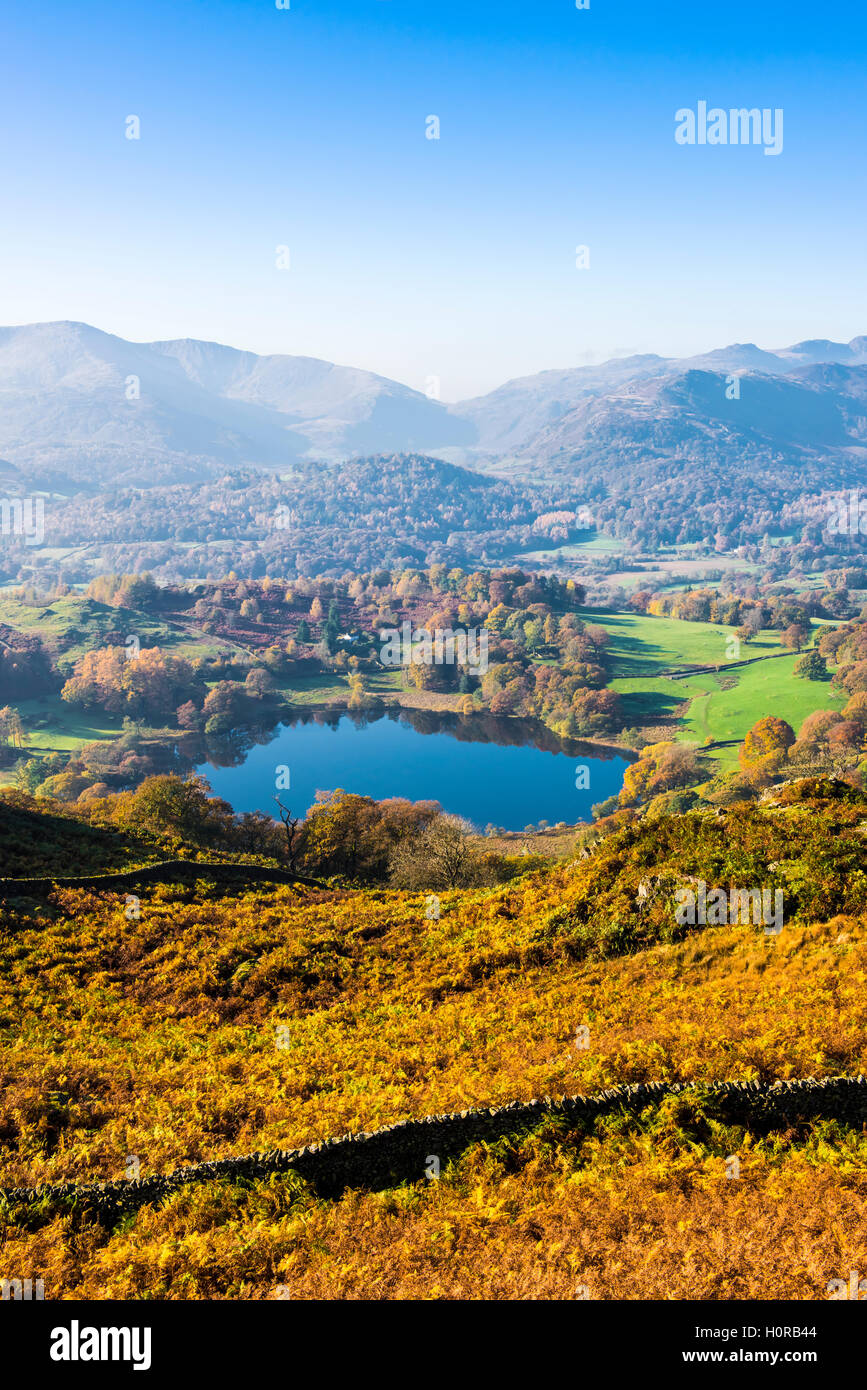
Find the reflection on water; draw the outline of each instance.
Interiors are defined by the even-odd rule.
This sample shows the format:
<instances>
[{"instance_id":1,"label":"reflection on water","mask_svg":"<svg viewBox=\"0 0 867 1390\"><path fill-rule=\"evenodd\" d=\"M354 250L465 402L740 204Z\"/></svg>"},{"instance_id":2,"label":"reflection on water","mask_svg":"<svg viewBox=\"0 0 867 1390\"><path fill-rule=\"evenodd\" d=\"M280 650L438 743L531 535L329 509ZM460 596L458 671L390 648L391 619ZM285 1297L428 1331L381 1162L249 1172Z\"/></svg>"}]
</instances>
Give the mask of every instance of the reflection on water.
<instances>
[{"instance_id":1,"label":"reflection on water","mask_svg":"<svg viewBox=\"0 0 867 1390\"><path fill-rule=\"evenodd\" d=\"M232 767L240 765L254 746L271 744L286 729L314 725L338 731L342 724L350 723L355 729L363 729L384 719L407 725L421 735L444 734L461 742L497 744L502 747L532 747L548 752L577 756L583 751L603 760L623 757L622 750L562 738L536 721L481 712L466 716L445 712L415 709L358 711L312 707L299 709L287 717L283 714L280 724L249 728L222 735L188 735L179 745L192 761L206 761L215 767Z\"/></svg>"},{"instance_id":2,"label":"reflection on water","mask_svg":"<svg viewBox=\"0 0 867 1390\"><path fill-rule=\"evenodd\" d=\"M340 787L380 799L391 796L438 801L448 810L465 816L477 824L519 829L544 819L550 823L589 820L591 806L618 791L628 759L622 752L563 739L536 722L481 713L468 716L424 710L353 711L311 708L296 710L277 727L249 729L223 736L190 736L177 745L179 755L209 780L215 794L225 797L238 812L258 809L272 813L278 767L290 769L289 799L295 810L304 811L313 803L317 791ZM588 769L587 776L576 777L579 765Z\"/></svg>"}]
</instances>

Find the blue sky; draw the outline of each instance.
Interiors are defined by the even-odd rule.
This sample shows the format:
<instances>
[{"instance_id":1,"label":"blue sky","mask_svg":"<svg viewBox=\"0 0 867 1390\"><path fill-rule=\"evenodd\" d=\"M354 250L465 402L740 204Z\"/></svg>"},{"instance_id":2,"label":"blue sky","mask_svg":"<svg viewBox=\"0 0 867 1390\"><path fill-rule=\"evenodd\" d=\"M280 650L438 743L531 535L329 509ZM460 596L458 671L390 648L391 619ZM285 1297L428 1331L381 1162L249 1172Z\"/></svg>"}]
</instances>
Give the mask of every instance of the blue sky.
<instances>
[{"instance_id":1,"label":"blue sky","mask_svg":"<svg viewBox=\"0 0 867 1390\"><path fill-rule=\"evenodd\" d=\"M685 354L739 340L777 347L805 337L849 338L867 331L865 292L866 17L862 5L736 0L723 4L594 0L582 11L570 0L489 3L387 0L292 0L288 11L267 0L59 4L7 0L0 65L0 323L79 318L132 339L203 337L258 351L313 355L378 371L420 389L437 376L445 400L486 391L510 377L635 351ZM721 107L783 108L785 148L778 158L755 147L683 147L674 142L675 111L703 100ZM128 115L141 118L141 139L124 138ZM590 269L575 268L577 245L590 247ZM440 140L424 138L429 115L440 117ZM276 247L289 246L290 269L276 266Z\"/></svg>"}]
</instances>

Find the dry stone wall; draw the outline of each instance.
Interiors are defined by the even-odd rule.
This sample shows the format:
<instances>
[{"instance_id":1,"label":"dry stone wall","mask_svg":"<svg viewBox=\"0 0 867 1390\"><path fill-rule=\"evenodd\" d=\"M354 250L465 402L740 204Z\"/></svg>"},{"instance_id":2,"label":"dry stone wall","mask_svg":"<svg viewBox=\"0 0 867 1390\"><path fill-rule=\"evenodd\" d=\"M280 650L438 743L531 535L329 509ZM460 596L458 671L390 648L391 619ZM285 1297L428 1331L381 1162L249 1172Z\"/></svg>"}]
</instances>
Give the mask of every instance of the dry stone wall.
<instances>
[{"instance_id":1,"label":"dry stone wall","mask_svg":"<svg viewBox=\"0 0 867 1390\"><path fill-rule=\"evenodd\" d=\"M209 878L221 883L236 884L240 881L297 884L320 888L329 887L319 880L278 868L258 864L227 861L203 861L178 859L118 872L71 876L48 876L28 878L0 878L0 898L16 896L41 895L59 887L120 891L138 884L176 881L182 878Z\"/></svg>"},{"instance_id":2,"label":"dry stone wall","mask_svg":"<svg viewBox=\"0 0 867 1390\"><path fill-rule=\"evenodd\" d=\"M651 1083L611 1088L596 1095L516 1102L498 1108L469 1110L402 1122L371 1133L352 1134L295 1150L277 1150L199 1164L166 1175L106 1184L72 1183L0 1190L0 1202L10 1205L40 1203L47 1207L76 1208L109 1221L140 1206L157 1202L189 1183L223 1179L258 1179L292 1170L307 1180L323 1195L337 1195L347 1187L378 1189L423 1178L432 1155L443 1165L477 1142L491 1142L533 1126L548 1115L572 1119L577 1123L592 1122L596 1117L620 1111L636 1113L673 1095L712 1098L722 1119L771 1127L831 1117L856 1126L867 1122L867 1078L859 1076L781 1082Z\"/></svg>"}]
</instances>

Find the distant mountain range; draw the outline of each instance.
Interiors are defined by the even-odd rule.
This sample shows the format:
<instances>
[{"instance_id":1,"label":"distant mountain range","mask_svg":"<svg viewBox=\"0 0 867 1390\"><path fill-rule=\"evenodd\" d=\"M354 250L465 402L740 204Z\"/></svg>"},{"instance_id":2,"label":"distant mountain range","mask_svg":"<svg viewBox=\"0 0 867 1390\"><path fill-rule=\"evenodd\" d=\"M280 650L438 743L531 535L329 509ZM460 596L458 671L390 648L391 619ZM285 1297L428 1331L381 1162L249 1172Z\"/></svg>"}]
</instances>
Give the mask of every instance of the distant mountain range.
<instances>
[{"instance_id":1,"label":"distant mountain range","mask_svg":"<svg viewBox=\"0 0 867 1390\"><path fill-rule=\"evenodd\" d=\"M470 441L473 428L427 396L372 373L306 357L262 356L196 340L134 344L82 323L52 323L0 329L0 455L28 475L36 471L62 481L137 484L196 481L237 467L286 468L302 457L333 460L375 452L412 450L432 439L445 446Z\"/></svg>"},{"instance_id":2,"label":"distant mountain range","mask_svg":"<svg viewBox=\"0 0 867 1390\"><path fill-rule=\"evenodd\" d=\"M197 481L249 466L279 472L306 458L331 463L362 455L427 452L485 471L502 467L544 475L604 473L619 466L685 460L726 469L807 466L812 479L853 480L863 473L867 443L867 336L844 344L815 339L773 352L742 343L683 360L644 355L518 378L483 396L449 406L374 373L306 357L255 354L193 339L137 345L84 324L61 322L0 329L0 480L63 489Z\"/></svg>"},{"instance_id":3,"label":"distant mountain range","mask_svg":"<svg viewBox=\"0 0 867 1390\"><path fill-rule=\"evenodd\" d=\"M736 452L857 448L864 444L867 389L867 336L842 345L824 340L804 342L776 352L766 352L752 344L737 344L688 359L667 359L652 354L614 359L601 365L546 372L510 381L487 395L453 406L453 412L474 425L476 436L474 448L484 454L546 463L562 457L615 462L619 449L628 457L639 451L673 450L677 457L685 450Z\"/></svg>"}]
</instances>

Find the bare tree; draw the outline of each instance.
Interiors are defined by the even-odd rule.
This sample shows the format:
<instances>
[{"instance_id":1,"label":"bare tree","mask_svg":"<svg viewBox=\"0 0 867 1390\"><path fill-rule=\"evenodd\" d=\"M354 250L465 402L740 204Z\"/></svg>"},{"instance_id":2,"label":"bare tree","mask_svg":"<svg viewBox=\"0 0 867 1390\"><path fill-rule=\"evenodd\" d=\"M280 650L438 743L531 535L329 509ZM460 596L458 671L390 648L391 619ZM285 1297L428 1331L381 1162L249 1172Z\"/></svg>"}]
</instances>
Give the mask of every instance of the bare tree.
<instances>
[{"instance_id":1,"label":"bare tree","mask_svg":"<svg viewBox=\"0 0 867 1390\"><path fill-rule=\"evenodd\" d=\"M300 833L298 828L301 821L301 817L293 818L289 809L285 807L279 797L275 795L274 799L278 806L281 820L283 824L286 836L287 856L290 870L294 872L296 859L300 849L299 839Z\"/></svg>"},{"instance_id":2,"label":"bare tree","mask_svg":"<svg viewBox=\"0 0 867 1390\"><path fill-rule=\"evenodd\" d=\"M473 843L472 828L465 822L455 816L440 816L419 835L404 838L395 846L390 859L390 876L392 885L409 889L432 888L449 889L481 882L486 878L485 868Z\"/></svg>"}]
</instances>

